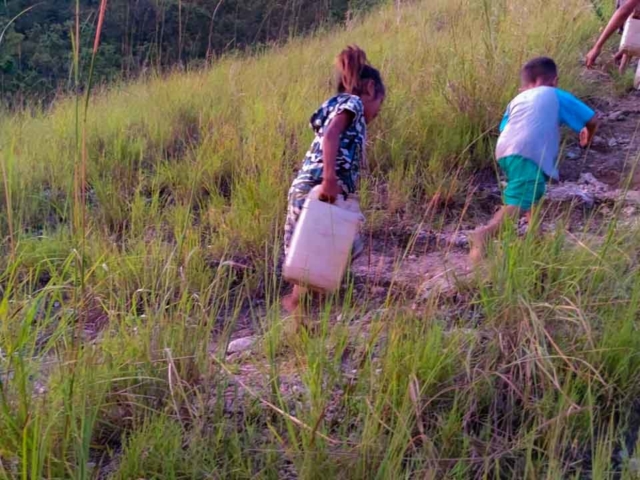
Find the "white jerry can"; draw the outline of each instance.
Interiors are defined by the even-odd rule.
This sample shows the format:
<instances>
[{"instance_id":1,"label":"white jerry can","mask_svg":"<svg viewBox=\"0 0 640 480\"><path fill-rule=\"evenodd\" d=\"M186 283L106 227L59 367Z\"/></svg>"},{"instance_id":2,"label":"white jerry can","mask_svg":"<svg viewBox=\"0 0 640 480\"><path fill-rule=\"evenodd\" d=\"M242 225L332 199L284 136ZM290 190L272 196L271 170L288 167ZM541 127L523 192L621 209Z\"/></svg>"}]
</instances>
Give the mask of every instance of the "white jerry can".
<instances>
[{"instance_id":1,"label":"white jerry can","mask_svg":"<svg viewBox=\"0 0 640 480\"><path fill-rule=\"evenodd\" d=\"M320 188L318 185L309 193L295 228L283 269L284 278L289 282L315 290L328 293L335 291L340 287L350 256L353 244L363 219L358 202L355 198L345 200L340 196L334 205L318 200Z\"/></svg>"},{"instance_id":2,"label":"white jerry can","mask_svg":"<svg viewBox=\"0 0 640 480\"><path fill-rule=\"evenodd\" d=\"M620 50L632 56L640 56L640 19L631 16L625 24L620 45Z\"/></svg>"}]
</instances>

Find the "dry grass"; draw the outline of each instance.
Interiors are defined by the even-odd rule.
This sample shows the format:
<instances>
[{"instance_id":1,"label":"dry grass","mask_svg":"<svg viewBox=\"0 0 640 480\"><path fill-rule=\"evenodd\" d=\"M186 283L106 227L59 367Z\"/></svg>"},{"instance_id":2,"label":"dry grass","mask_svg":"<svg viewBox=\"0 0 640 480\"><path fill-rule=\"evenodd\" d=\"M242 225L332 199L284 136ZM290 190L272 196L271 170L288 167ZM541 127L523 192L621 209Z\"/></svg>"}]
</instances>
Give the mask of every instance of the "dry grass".
<instances>
[{"instance_id":1,"label":"dry grass","mask_svg":"<svg viewBox=\"0 0 640 480\"><path fill-rule=\"evenodd\" d=\"M277 272L286 188L311 138L306 123L310 112L328 95L331 58L346 43L359 42L385 74L390 94L370 145L372 168L362 196L377 226L423 219L426 202L432 226L445 222L436 207L443 198L465 203L468 171L491 163L492 129L516 87L516 71L525 58L543 53L555 56L561 65L564 85L583 94L576 57L598 25L588 3L577 0L488 1L434 0L396 9L389 6L346 28L291 42L285 47L246 58L228 58L209 71L173 75L105 91L91 97L84 136L78 134L83 117L73 99L60 102L51 112L22 112L2 119L3 237L7 238L0 277L0 478L549 478L632 478L638 426L640 340L637 315L640 290L637 261L638 233L610 224L598 244L568 244L561 230L541 240L530 237L518 242L509 230L498 240L486 275L461 281L455 298L433 295L410 310L411 295L392 282L384 292L350 282L344 292L314 311L315 330L291 335L277 305L281 287ZM223 343L238 324L250 325L262 339L251 355L233 361L211 345ZM74 201L79 161L86 166L87 191ZM83 228L72 229L76 207L87 208ZM403 255L409 256L416 244L412 239Z\"/></svg>"}]
</instances>

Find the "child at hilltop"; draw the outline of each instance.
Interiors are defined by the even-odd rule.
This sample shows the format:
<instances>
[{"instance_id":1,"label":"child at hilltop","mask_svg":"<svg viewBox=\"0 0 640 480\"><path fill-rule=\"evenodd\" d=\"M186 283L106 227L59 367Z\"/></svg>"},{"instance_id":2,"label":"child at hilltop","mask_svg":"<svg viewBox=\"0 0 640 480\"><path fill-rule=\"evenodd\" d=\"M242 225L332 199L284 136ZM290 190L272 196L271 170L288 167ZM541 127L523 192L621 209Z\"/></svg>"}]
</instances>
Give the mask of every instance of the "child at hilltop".
<instances>
[{"instance_id":1,"label":"child at hilltop","mask_svg":"<svg viewBox=\"0 0 640 480\"><path fill-rule=\"evenodd\" d=\"M284 248L287 253L302 208L308 195L314 187L321 185L320 199L333 203L340 194L345 198L356 193L360 169L364 161L367 125L375 119L379 112L384 99L386 91L379 71L368 63L365 52L356 46L350 46L341 52L336 59L337 77L337 94L326 101L311 117L311 127L315 133L315 137L306 155L302 166L288 193L288 211L285 226ZM291 312L297 308L305 291L302 287L295 285L291 294L283 298L283 307ZM352 260L363 251L362 241L358 238L353 247Z\"/></svg>"},{"instance_id":2,"label":"child at hilltop","mask_svg":"<svg viewBox=\"0 0 640 480\"><path fill-rule=\"evenodd\" d=\"M623 51L621 51L616 54L615 59L620 61L619 68L619 74L623 75L632 58L631 55ZM631 18L640 19L640 5L632 12ZM626 2L628 0L616 0L616 10L620 9ZM623 34L624 30L624 27L620 27L620 34Z\"/></svg>"},{"instance_id":3,"label":"child at hilltop","mask_svg":"<svg viewBox=\"0 0 640 480\"><path fill-rule=\"evenodd\" d=\"M597 59L601 53L604 46L607 41L618 29L623 27L628 18L632 16L638 10L640 10L640 0L626 0L618 3L615 12L593 47L588 53L586 57L586 64L588 68L594 67ZM624 60L622 51L616 54L616 60Z\"/></svg>"},{"instance_id":4,"label":"child at hilltop","mask_svg":"<svg viewBox=\"0 0 640 480\"><path fill-rule=\"evenodd\" d=\"M483 256L487 239L496 234L507 217L516 218L523 212L530 219L532 208L543 198L548 178L559 179L556 163L560 145L560 125L566 125L580 135L580 144L583 148L589 145L596 131L597 123L595 112L571 94L557 88L558 82L557 66L551 58L539 57L528 62L521 70L521 93L511 101L500 125L500 136L497 143L496 154L500 168L507 176L507 186L503 193L504 204L488 224L477 229L470 236L471 251L470 258L476 264Z\"/></svg>"}]
</instances>

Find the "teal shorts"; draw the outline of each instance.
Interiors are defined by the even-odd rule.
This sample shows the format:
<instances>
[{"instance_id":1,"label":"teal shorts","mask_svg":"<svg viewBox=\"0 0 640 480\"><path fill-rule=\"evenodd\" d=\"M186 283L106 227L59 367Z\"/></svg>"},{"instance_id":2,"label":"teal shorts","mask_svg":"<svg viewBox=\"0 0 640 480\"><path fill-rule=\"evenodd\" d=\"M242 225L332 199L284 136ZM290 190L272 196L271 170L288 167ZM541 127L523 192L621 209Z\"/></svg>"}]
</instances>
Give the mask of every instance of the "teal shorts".
<instances>
[{"instance_id":1,"label":"teal shorts","mask_svg":"<svg viewBox=\"0 0 640 480\"><path fill-rule=\"evenodd\" d=\"M546 192L546 187L547 177L537 164L533 161L517 155L513 155L502 158L498 160L499 165L507 177L507 186L503 193L503 200L505 205L516 206L522 210L527 211L531 209L533 205L537 204Z\"/></svg>"}]
</instances>

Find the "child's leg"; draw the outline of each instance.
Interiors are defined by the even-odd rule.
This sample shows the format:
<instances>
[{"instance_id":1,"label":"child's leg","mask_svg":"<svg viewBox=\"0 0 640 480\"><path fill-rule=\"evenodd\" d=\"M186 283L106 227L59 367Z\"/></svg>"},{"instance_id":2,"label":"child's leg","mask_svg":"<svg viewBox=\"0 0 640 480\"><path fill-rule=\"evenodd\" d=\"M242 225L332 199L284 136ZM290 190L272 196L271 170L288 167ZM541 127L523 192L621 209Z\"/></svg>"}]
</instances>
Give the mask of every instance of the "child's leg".
<instances>
[{"instance_id":1,"label":"child's leg","mask_svg":"<svg viewBox=\"0 0 640 480\"><path fill-rule=\"evenodd\" d=\"M520 156L509 156L499 160L500 167L507 176L507 186L503 193L504 206L499 210L488 224L475 230L470 236L470 260L475 263L479 262L484 255L486 241L496 235L507 218L517 219L521 212L530 212L531 208L542 198L546 189L546 178L536 163Z\"/></svg>"},{"instance_id":2,"label":"child's leg","mask_svg":"<svg viewBox=\"0 0 640 480\"><path fill-rule=\"evenodd\" d=\"M300 308L301 300L307 292L307 289L304 288L297 285L294 285L291 293L285 296L282 300L282 305L285 310L290 313L294 313Z\"/></svg>"},{"instance_id":3,"label":"child's leg","mask_svg":"<svg viewBox=\"0 0 640 480\"><path fill-rule=\"evenodd\" d=\"M626 70L631 59L630 55L629 55L625 53L625 54L622 55L619 67L619 72L622 76Z\"/></svg>"},{"instance_id":4,"label":"child's leg","mask_svg":"<svg viewBox=\"0 0 640 480\"><path fill-rule=\"evenodd\" d=\"M520 207L513 205L503 205L487 225L478 228L472 233L469 238L471 248L470 251L470 260L476 265L484 256L487 241L498 233L501 227L504 223L505 219L510 218L514 219L518 217L520 212Z\"/></svg>"},{"instance_id":5,"label":"child's leg","mask_svg":"<svg viewBox=\"0 0 640 480\"><path fill-rule=\"evenodd\" d=\"M539 204L537 204L532 206L529 210L524 213L525 220L526 220L528 225L527 229L527 233L535 235L539 233L540 226L539 209L538 211Z\"/></svg>"},{"instance_id":6,"label":"child's leg","mask_svg":"<svg viewBox=\"0 0 640 480\"><path fill-rule=\"evenodd\" d=\"M287 255L296 225L300 216L303 205L313 185L302 183L301 184L294 182L289 192L287 215L285 223L284 244L285 257ZM295 284L291 293L282 298L281 302L283 307L290 313L294 313L299 308L302 298L308 290Z\"/></svg>"}]
</instances>

